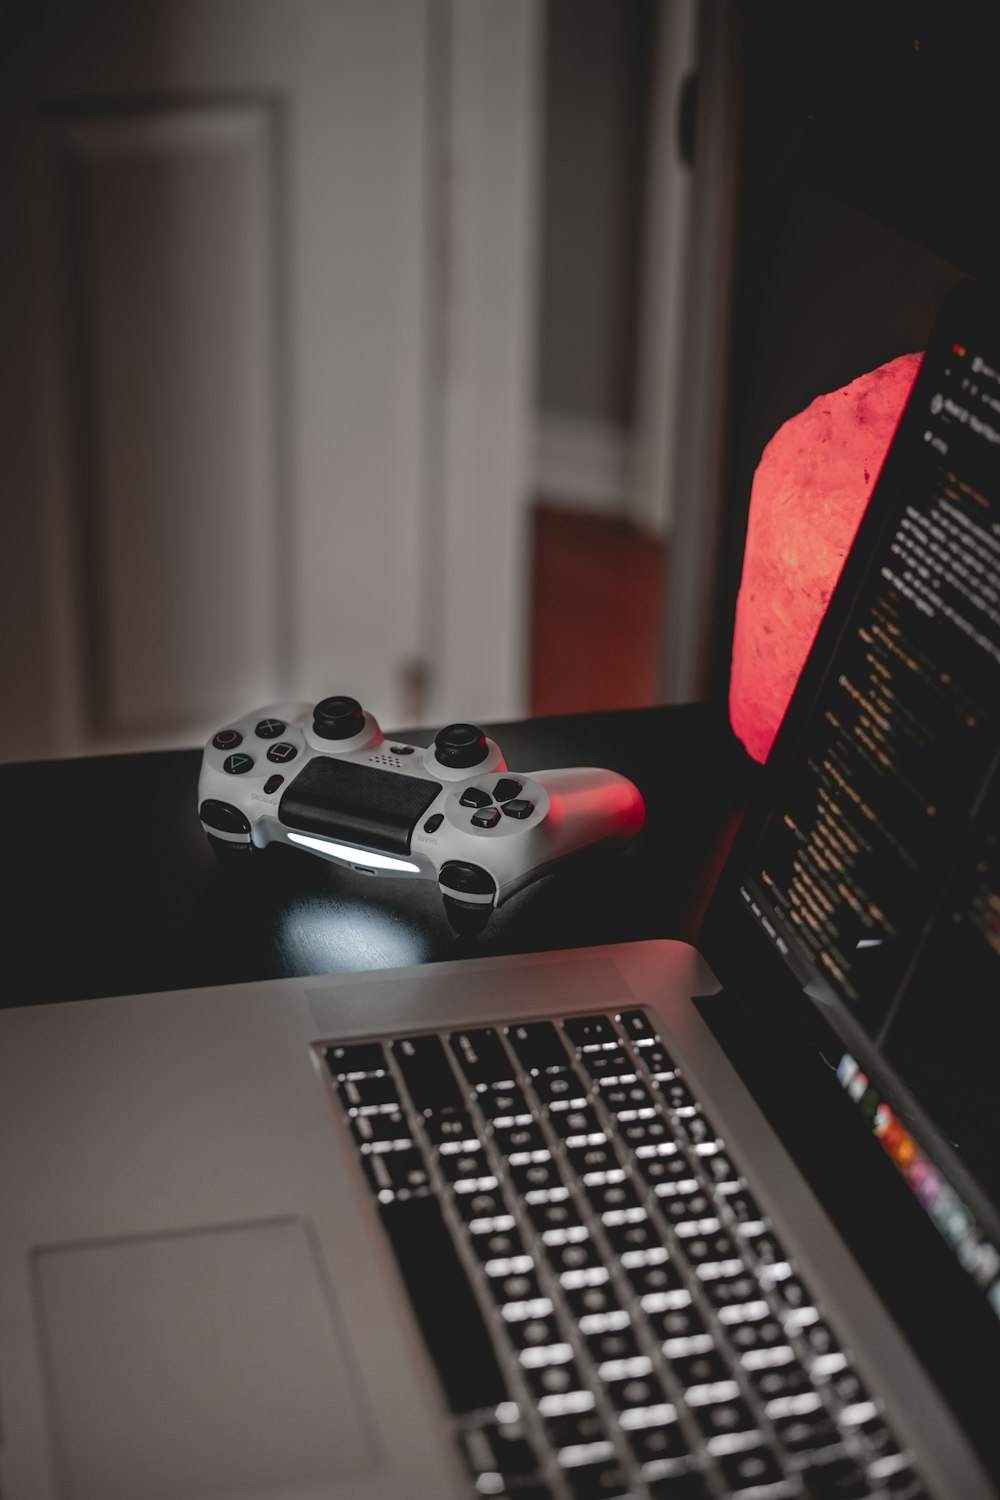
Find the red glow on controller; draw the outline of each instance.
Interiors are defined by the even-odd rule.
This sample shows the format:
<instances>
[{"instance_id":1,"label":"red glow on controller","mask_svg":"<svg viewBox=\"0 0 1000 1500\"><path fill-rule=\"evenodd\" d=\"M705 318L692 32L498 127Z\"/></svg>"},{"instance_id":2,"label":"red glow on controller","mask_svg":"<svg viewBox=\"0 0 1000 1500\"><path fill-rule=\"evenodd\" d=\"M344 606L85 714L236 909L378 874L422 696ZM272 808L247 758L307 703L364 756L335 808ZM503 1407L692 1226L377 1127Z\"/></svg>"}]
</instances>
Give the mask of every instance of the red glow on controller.
<instances>
[{"instance_id":1,"label":"red glow on controller","mask_svg":"<svg viewBox=\"0 0 1000 1500\"><path fill-rule=\"evenodd\" d=\"M861 520L922 360L919 353L900 357L813 401L805 410L785 422L765 448L753 479L741 584L737 602L729 696L730 720L734 731L752 757L762 764L766 759Z\"/></svg>"}]
</instances>

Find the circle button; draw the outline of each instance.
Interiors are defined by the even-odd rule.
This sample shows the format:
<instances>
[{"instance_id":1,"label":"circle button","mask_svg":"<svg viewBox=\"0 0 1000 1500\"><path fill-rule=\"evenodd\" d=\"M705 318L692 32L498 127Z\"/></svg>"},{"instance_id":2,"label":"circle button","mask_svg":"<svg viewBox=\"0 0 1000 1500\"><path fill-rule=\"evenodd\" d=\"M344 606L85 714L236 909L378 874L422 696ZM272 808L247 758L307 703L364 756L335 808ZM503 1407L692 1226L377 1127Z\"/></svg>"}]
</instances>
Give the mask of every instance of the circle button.
<instances>
[{"instance_id":1,"label":"circle button","mask_svg":"<svg viewBox=\"0 0 1000 1500\"><path fill-rule=\"evenodd\" d=\"M277 739L285 730L285 723L277 719L268 718L261 721L256 725L255 732L258 738L269 739Z\"/></svg>"},{"instance_id":2,"label":"circle button","mask_svg":"<svg viewBox=\"0 0 1000 1500\"><path fill-rule=\"evenodd\" d=\"M227 757L223 764L223 769L226 773L236 775L244 774L251 769L254 763L253 758L245 753L236 753Z\"/></svg>"},{"instance_id":3,"label":"circle button","mask_svg":"<svg viewBox=\"0 0 1000 1500\"><path fill-rule=\"evenodd\" d=\"M292 760L298 753L296 746L288 742L280 742L269 747L267 751L268 760L275 763L286 763Z\"/></svg>"},{"instance_id":4,"label":"circle button","mask_svg":"<svg viewBox=\"0 0 1000 1500\"><path fill-rule=\"evenodd\" d=\"M217 733L212 740L213 746L218 749L233 749L242 743L242 736L236 729L227 729Z\"/></svg>"}]
</instances>

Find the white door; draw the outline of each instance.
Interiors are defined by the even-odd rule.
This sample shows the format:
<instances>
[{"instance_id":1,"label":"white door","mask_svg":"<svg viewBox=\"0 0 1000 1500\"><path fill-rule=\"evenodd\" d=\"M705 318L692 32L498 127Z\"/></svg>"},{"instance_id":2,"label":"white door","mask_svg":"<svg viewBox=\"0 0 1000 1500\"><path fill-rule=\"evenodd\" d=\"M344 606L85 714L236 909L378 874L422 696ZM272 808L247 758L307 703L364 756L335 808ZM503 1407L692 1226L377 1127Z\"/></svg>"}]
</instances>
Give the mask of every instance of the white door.
<instances>
[{"instance_id":1,"label":"white door","mask_svg":"<svg viewBox=\"0 0 1000 1500\"><path fill-rule=\"evenodd\" d=\"M0 139L7 211L0 251L10 270L0 291L0 455L6 475L0 568L2 755L59 755L197 741L216 721L275 697L354 692L388 724L423 715L499 717L522 706L519 594L529 395L535 16L530 3L497 8L482 0L92 0L28 35L4 84Z\"/></svg>"}]
</instances>

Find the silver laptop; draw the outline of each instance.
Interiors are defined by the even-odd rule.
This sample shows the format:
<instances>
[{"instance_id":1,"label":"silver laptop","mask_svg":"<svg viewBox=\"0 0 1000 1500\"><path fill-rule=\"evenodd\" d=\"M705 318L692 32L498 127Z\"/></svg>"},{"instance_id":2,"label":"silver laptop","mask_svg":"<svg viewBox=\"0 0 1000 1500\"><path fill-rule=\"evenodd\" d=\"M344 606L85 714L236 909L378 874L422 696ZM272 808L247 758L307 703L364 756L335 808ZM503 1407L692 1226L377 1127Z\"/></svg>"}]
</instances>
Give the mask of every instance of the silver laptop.
<instances>
[{"instance_id":1,"label":"silver laptop","mask_svg":"<svg viewBox=\"0 0 1000 1500\"><path fill-rule=\"evenodd\" d=\"M754 804L724 870L698 949L667 941L25 1008L0 1014L0 1493L4 1500L365 1500L503 1495L518 1500L664 1497L668 1500L983 1500L997 1494L1000 1321L997 1059L1000 879L996 858L1000 676L1000 321L984 295L964 286L946 303L914 393Z\"/></svg>"}]
</instances>

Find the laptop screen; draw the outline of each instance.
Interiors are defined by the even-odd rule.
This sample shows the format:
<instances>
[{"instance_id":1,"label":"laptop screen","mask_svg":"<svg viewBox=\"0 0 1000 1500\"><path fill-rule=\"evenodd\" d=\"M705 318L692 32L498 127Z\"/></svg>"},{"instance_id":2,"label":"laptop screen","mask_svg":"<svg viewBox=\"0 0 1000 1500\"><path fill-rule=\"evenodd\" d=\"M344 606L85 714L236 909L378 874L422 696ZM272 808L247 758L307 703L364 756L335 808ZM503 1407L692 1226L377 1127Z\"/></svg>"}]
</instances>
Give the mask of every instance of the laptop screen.
<instances>
[{"instance_id":1,"label":"laptop screen","mask_svg":"<svg viewBox=\"0 0 1000 1500\"><path fill-rule=\"evenodd\" d=\"M1000 1090L995 1083L1000 1031L1000 732L1000 321L980 291L967 284L952 292L943 311L848 564L768 767L771 797L735 850L739 896L757 927L821 1008L840 1040L837 1077L968 1276L1000 1318Z\"/></svg>"}]
</instances>

